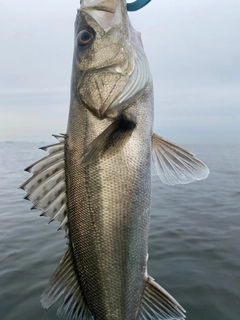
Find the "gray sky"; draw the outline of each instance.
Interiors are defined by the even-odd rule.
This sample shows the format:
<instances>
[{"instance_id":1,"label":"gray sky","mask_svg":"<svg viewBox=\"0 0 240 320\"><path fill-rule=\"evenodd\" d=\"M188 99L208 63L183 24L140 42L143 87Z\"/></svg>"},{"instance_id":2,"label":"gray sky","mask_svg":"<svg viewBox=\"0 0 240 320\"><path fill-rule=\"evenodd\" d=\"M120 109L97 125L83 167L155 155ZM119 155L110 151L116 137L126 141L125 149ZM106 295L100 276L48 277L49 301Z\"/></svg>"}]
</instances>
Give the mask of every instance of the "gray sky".
<instances>
[{"instance_id":1,"label":"gray sky","mask_svg":"<svg viewBox=\"0 0 240 320\"><path fill-rule=\"evenodd\" d=\"M240 0L152 0L150 4L138 12L129 14L133 25L141 34L154 80L155 100L155 132L177 143L185 142L202 143L233 143L240 142ZM0 58L0 140L50 141L52 133L66 132L69 103L69 89L71 72L73 45L73 25L80 0L50 0L35 1L27 0L16 1L10 0L0 0L0 37L1 41Z\"/></svg>"}]
</instances>

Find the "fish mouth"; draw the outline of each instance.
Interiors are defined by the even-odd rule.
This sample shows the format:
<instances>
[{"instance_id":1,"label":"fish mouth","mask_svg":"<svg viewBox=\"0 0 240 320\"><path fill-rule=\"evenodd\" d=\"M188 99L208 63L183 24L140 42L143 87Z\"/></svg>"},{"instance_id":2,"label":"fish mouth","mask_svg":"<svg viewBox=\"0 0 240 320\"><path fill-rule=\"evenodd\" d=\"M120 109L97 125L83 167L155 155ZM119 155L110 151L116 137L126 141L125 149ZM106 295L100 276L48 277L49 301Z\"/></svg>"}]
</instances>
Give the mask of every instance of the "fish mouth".
<instances>
[{"instance_id":1,"label":"fish mouth","mask_svg":"<svg viewBox=\"0 0 240 320\"><path fill-rule=\"evenodd\" d=\"M106 33L111 27L115 25L119 25L124 20L122 14L121 6L123 5L123 1L117 0L84 0L80 1L81 6L80 11L86 13L92 17L102 28Z\"/></svg>"},{"instance_id":2,"label":"fish mouth","mask_svg":"<svg viewBox=\"0 0 240 320\"><path fill-rule=\"evenodd\" d=\"M107 5L105 0L80 0L81 9L88 8L94 8L94 10L105 11L111 13L115 13L116 9L116 0L109 0Z\"/></svg>"}]
</instances>

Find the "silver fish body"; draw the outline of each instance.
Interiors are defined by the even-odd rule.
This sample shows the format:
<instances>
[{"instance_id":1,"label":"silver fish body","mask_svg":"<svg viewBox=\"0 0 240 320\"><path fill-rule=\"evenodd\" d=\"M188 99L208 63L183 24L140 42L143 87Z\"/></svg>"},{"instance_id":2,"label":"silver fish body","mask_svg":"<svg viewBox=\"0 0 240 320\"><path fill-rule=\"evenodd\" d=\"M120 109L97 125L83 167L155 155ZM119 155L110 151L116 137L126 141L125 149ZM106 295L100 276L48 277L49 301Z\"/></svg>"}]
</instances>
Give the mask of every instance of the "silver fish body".
<instances>
[{"instance_id":1,"label":"silver fish body","mask_svg":"<svg viewBox=\"0 0 240 320\"><path fill-rule=\"evenodd\" d=\"M109 126L109 120L99 120L80 103L76 100L76 108L70 112L71 125L68 130L66 161L67 175L67 189L69 224L73 254L79 274L80 285L89 308L94 315L96 319L136 319L138 313L146 278L147 243L150 210L151 174L150 170L151 154L152 117L151 84L137 102L129 107L129 112L135 112L138 108L138 114L136 119L138 124L127 144L115 155L110 154L85 167L81 167L81 157L85 145L87 145Z\"/></svg>"},{"instance_id":2,"label":"silver fish body","mask_svg":"<svg viewBox=\"0 0 240 320\"><path fill-rule=\"evenodd\" d=\"M153 88L147 60L141 42L140 34L132 28L127 15L126 2L121 0L82 0L75 24L75 36L70 109L67 134L58 136L59 143L43 148L49 155L26 169L34 175L20 187L28 192L25 198L33 201L33 208L42 209L42 215L50 217L50 221L59 219L68 239L68 248L59 266L51 278L42 298L43 305L47 310L64 294L64 302L57 312L61 316L73 319L118 320L184 319L184 310L176 301L147 274L147 244L150 214L151 182L151 159L162 181L169 184L184 183L205 178L209 172L206 166L189 152L152 133L153 113Z\"/></svg>"},{"instance_id":3,"label":"silver fish body","mask_svg":"<svg viewBox=\"0 0 240 320\"><path fill-rule=\"evenodd\" d=\"M114 26L101 35L101 29L97 26L95 43L99 41L101 45L97 49L97 60L92 57L88 60L89 55L87 51L94 50L90 47L87 49L79 47L76 43L74 58L73 71L72 96L67 135L66 159L69 229L71 237L72 250L79 276L80 285L88 306L95 319L136 319L140 310L141 298L144 290L146 277L147 243L150 209L151 177L151 145L153 113L152 84L148 79L137 98L125 105L119 106L112 106L112 102L120 93L123 87L129 80L129 76L125 70L120 70L122 65L126 66L131 63L127 46L129 39L125 39L130 31L127 25L122 20L119 27ZM82 156L87 146L105 131L120 114L135 120L136 126L127 143L118 145L94 162L85 166L81 166ZM90 20L89 11L84 9L78 13L76 24L76 39L83 28L89 29L89 25L82 27L82 20L89 20L92 28L96 25ZM103 92L97 89L98 81L110 86ZM118 2L120 12L112 15L121 14L126 11L124 2ZM112 85L118 86L120 82L120 88L113 93ZM88 104L89 96L98 103ZM87 89L83 87L87 77ZM108 113L109 108L114 110ZM112 37L113 41L107 43ZM111 94L116 94L112 99Z\"/></svg>"}]
</instances>

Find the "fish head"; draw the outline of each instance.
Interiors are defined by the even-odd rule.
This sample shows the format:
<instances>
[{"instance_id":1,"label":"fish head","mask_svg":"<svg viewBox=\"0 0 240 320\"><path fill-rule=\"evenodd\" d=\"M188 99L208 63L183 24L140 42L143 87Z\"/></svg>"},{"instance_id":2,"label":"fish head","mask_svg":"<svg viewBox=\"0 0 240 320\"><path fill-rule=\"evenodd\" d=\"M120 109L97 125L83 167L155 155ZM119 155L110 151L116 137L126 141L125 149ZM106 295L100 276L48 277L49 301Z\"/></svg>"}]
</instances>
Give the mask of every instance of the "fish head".
<instances>
[{"instance_id":1,"label":"fish head","mask_svg":"<svg viewBox=\"0 0 240 320\"><path fill-rule=\"evenodd\" d=\"M91 110L98 118L103 118L119 109L123 105L127 104L134 100L142 92L146 85L151 79L147 60L143 48L140 33L133 29L128 17L125 0L80 0L81 6L77 13L75 25L75 45L73 67L73 81L76 85L78 95L90 111Z\"/></svg>"}]
</instances>

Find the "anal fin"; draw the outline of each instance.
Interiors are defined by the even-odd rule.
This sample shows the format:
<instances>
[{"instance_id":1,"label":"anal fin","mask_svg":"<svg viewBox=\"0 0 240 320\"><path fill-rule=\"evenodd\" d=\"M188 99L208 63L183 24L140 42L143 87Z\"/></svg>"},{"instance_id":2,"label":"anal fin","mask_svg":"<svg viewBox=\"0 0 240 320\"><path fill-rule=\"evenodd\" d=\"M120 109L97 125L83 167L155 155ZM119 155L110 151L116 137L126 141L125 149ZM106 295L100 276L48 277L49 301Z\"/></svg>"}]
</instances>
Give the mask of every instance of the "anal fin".
<instances>
[{"instance_id":1,"label":"anal fin","mask_svg":"<svg viewBox=\"0 0 240 320\"><path fill-rule=\"evenodd\" d=\"M145 288L143 296L142 301L140 312L137 320L183 320L186 318L185 311L177 301L165 290L160 286L150 277L148 277Z\"/></svg>"},{"instance_id":2,"label":"anal fin","mask_svg":"<svg viewBox=\"0 0 240 320\"><path fill-rule=\"evenodd\" d=\"M68 319L91 320L93 319L91 314L85 302L74 268L72 254L69 247L65 254L58 267L50 279L48 284L45 290L42 295L41 300L42 305L45 309L49 309L63 294L64 296L64 300L62 304L57 311L57 315Z\"/></svg>"}]
</instances>

